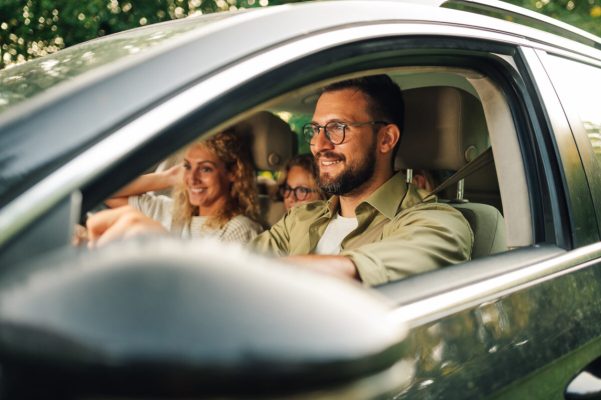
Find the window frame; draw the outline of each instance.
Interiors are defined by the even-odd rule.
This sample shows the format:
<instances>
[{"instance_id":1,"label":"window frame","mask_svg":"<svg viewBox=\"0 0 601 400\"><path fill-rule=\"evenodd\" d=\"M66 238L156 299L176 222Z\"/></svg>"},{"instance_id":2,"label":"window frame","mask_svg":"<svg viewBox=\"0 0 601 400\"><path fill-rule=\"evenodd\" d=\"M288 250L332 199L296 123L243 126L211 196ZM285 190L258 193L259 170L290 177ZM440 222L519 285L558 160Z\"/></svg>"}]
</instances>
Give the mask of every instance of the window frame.
<instances>
[{"instance_id":1,"label":"window frame","mask_svg":"<svg viewBox=\"0 0 601 400\"><path fill-rule=\"evenodd\" d=\"M298 54L288 49L284 52L289 58L277 60L274 67L266 72L263 64L260 70L250 72L224 92L219 87L235 69L244 63L229 66L220 73L213 76L215 80L208 84L206 80L175 96L190 95L208 87L214 91L206 93L186 110L180 111L177 118L152 128L153 133L137 139L136 146L127 154L114 157L110 165L105 162L102 168L97 167L81 186L83 195L82 212L92 209L117 188L123 185L169 153L178 149L198 136L199 131L209 134L241 120L258 108L267 108L282 96L298 88L333 79L345 74L412 65L440 65L480 70L497 82L506 95L508 104L515 118L525 123L516 125L521 146L523 165L529 165L536 157L536 146L527 144L530 139L529 125L521 98L529 97L518 73L509 65L500 61L498 54L509 56L515 53L516 45L480 38L465 38L465 29L453 28L443 35L414 35L403 33L404 25L398 24L394 33L383 34L380 26L369 26L377 29L364 37L346 38L336 45L306 49L308 54ZM544 218L535 206L540 185L538 176L526 168L526 176L534 234L533 243L548 242L560 244L557 239L544 236L546 231L536 228L544 223ZM169 109L170 104L168 100L120 129L116 133L139 130L143 126L150 128L146 118ZM343 38L344 29L336 32L336 37ZM320 34L310 38L313 43L319 41ZM250 60L258 67L258 60ZM110 186L102 183L111 182Z\"/></svg>"},{"instance_id":2,"label":"window frame","mask_svg":"<svg viewBox=\"0 0 601 400\"><path fill-rule=\"evenodd\" d=\"M543 66L546 70L559 102L563 109L574 139L584 171L592 200L594 206L592 210L596 217L597 224L601 237L601 163L596 158L579 114L576 103L569 100L559 87L553 84L553 77L549 70L550 64L553 62L549 56L553 56L561 58L573 63L582 64L593 68L597 68L601 78L601 63L568 56L564 54L555 53L548 51L538 51L537 54Z\"/></svg>"}]
</instances>

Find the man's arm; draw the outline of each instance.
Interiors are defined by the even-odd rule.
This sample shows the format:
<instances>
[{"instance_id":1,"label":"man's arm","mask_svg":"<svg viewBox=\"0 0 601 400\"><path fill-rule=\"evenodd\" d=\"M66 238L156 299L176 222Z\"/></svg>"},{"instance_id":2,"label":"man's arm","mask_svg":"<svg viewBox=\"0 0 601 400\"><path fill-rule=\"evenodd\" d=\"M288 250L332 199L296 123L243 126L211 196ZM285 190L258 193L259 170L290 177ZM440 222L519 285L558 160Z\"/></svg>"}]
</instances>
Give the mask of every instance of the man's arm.
<instances>
[{"instance_id":1,"label":"man's arm","mask_svg":"<svg viewBox=\"0 0 601 400\"><path fill-rule=\"evenodd\" d=\"M465 261L470 259L473 242L473 236L470 226L460 212L447 205L434 203L416 206L398 215L385 231L382 239L374 242L365 244L351 250L345 250L341 252L342 256L349 257L355 265L362 281L371 286L380 284Z\"/></svg>"},{"instance_id":2,"label":"man's arm","mask_svg":"<svg viewBox=\"0 0 601 400\"><path fill-rule=\"evenodd\" d=\"M296 265L312 269L324 273L335 276L349 278L356 280L361 280L356 267L352 260L348 257L336 255L299 255L295 256L282 257L284 261L288 261Z\"/></svg>"},{"instance_id":3,"label":"man's arm","mask_svg":"<svg viewBox=\"0 0 601 400\"><path fill-rule=\"evenodd\" d=\"M88 218L87 225L90 247L100 247L111 241L152 233L168 233L160 223L146 216L139 211L130 206L124 206L118 208L101 211ZM300 255L296 256L286 256L281 259L293 264L331 275L359 280L361 280L356 267L350 257L330 255ZM281 225L280 230L276 228L277 236L281 239L280 235L286 236Z\"/></svg>"},{"instance_id":4,"label":"man's arm","mask_svg":"<svg viewBox=\"0 0 601 400\"><path fill-rule=\"evenodd\" d=\"M145 215L131 206L124 206L113 209L101 211L89 217L86 224L88 232L89 243L89 247L99 247L104 245L109 242L119 239L128 238L145 234L153 233L166 234L167 232L163 226L158 222Z\"/></svg>"},{"instance_id":5,"label":"man's arm","mask_svg":"<svg viewBox=\"0 0 601 400\"><path fill-rule=\"evenodd\" d=\"M259 253L268 254L279 256L283 256L290 253L289 245L290 239L290 235L287 218L290 218L290 212L288 212L269 229L263 232L256 237L249 243L251 248Z\"/></svg>"}]
</instances>

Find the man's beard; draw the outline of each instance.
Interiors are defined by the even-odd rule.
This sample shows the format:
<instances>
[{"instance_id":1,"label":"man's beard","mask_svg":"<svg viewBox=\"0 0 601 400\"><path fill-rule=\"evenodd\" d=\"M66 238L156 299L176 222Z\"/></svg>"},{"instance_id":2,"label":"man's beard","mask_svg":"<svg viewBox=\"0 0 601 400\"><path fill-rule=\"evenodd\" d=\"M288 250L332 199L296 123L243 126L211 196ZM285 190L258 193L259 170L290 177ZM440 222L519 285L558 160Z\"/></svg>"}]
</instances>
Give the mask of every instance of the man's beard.
<instances>
[{"instance_id":1,"label":"man's beard","mask_svg":"<svg viewBox=\"0 0 601 400\"><path fill-rule=\"evenodd\" d=\"M331 195L347 195L351 194L372 178L375 168L375 151L376 143L375 139L369 149L364 153L365 157L354 165L349 165L337 177L324 177L320 172L318 180L318 184L323 191ZM319 166L319 156L337 158L344 162L346 158L342 155L329 151L321 154L317 154L316 160Z\"/></svg>"}]
</instances>

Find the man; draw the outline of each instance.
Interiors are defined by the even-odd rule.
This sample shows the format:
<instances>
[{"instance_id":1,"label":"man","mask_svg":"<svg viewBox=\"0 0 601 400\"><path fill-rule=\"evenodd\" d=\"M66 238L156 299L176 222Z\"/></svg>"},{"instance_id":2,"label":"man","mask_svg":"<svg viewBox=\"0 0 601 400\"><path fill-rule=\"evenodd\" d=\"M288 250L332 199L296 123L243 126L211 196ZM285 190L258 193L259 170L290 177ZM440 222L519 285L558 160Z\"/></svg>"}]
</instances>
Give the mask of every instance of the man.
<instances>
[{"instance_id":1,"label":"man","mask_svg":"<svg viewBox=\"0 0 601 400\"><path fill-rule=\"evenodd\" d=\"M268 231L258 236L251 245L259 251L287 257L289 261L322 271L359 280L369 285L379 284L436 268L468 260L471 254L473 235L468 223L459 212L447 205L435 203L433 199L425 201L413 185L407 185L402 174L393 172L393 164L401 133L404 107L400 88L385 74L338 82L325 88L317 103L312 122L304 127L303 133L309 141L319 172L319 184L324 191L333 195L329 200L309 203L292 209ZM152 223L129 211L122 211L122 216L92 219L89 225L91 237L97 237L114 224L110 236L118 236L130 230L144 231Z\"/></svg>"}]
</instances>

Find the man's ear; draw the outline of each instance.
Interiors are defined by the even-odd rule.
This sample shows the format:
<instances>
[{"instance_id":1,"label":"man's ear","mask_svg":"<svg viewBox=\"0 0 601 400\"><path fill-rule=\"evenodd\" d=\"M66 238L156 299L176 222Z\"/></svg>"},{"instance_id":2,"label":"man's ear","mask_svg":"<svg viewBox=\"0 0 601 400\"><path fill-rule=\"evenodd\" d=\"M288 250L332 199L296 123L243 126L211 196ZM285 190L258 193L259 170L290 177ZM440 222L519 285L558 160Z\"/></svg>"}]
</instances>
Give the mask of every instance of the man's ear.
<instances>
[{"instance_id":1,"label":"man's ear","mask_svg":"<svg viewBox=\"0 0 601 400\"><path fill-rule=\"evenodd\" d=\"M400 139L400 131L397 125L393 124L389 124L380 130L379 143L379 151L383 153L383 154L387 154L393 151L396 145Z\"/></svg>"}]
</instances>

